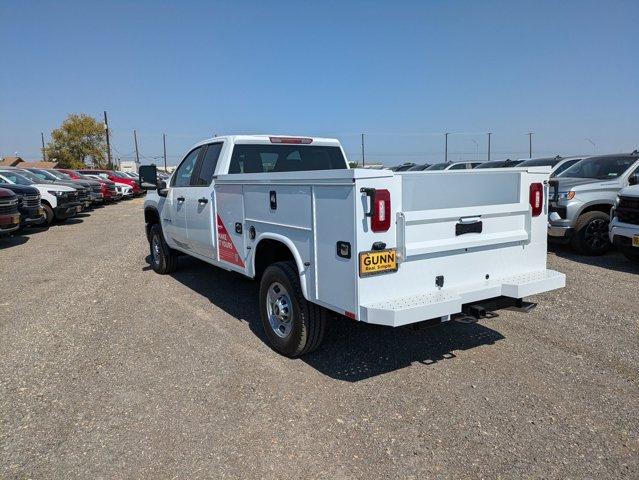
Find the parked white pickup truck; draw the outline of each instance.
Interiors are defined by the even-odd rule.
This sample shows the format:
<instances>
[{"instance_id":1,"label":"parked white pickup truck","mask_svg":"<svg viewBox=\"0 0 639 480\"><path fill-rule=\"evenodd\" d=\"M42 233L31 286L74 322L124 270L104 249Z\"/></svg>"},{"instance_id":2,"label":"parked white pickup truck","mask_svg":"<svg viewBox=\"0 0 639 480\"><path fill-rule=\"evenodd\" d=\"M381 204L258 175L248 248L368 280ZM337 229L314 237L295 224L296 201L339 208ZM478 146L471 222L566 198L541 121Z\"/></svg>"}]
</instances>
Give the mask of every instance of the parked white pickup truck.
<instances>
[{"instance_id":1,"label":"parked white pickup truck","mask_svg":"<svg viewBox=\"0 0 639 480\"><path fill-rule=\"evenodd\" d=\"M165 274L176 269L179 253L187 254L219 267L261 279L259 299L262 322L272 347L291 358L313 350L322 341L328 310L358 321L397 327L434 318L445 321L456 315L479 318L491 313L494 305L526 309L532 306L523 297L565 286L565 275L546 268L547 207L549 167L396 173L386 170L349 169L341 144L335 139L270 136L227 136L209 139L191 148L167 183L157 180L155 166L140 167L140 181L157 192L147 195L144 212L154 271Z\"/></svg>"}]
</instances>

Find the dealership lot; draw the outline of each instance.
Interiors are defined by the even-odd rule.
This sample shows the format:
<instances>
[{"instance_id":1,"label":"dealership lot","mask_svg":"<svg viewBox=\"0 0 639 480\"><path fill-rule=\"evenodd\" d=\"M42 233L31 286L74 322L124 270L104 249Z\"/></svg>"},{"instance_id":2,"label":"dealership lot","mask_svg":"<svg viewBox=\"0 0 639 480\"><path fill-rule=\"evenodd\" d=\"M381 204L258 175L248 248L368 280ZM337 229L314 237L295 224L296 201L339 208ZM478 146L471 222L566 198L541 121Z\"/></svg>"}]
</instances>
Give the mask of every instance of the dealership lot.
<instances>
[{"instance_id":1,"label":"dealership lot","mask_svg":"<svg viewBox=\"0 0 639 480\"><path fill-rule=\"evenodd\" d=\"M639 267L615 252L602 257L580 257L563 248L551 248L548 266L567 274L567 288L536 297L541 305L529 315L507 312L478 324L451 324L417 331L407 328L393 330L341 320L333 323L321 348L303 359L291 360L272 352L265 343L257 313L257 284L186 257L172 276L159 276L148 267L148 248L143 231L142 199L134 199L52 227L46 233L31 231L1 244L0 348L3 366L0 395L0 477L90 478L151 477L162 478L241 477L420 478L435 476L453 478L502 477L600 477L637 478L639 474L639 362L638 343Z\"/></svg>"}]
</instances>

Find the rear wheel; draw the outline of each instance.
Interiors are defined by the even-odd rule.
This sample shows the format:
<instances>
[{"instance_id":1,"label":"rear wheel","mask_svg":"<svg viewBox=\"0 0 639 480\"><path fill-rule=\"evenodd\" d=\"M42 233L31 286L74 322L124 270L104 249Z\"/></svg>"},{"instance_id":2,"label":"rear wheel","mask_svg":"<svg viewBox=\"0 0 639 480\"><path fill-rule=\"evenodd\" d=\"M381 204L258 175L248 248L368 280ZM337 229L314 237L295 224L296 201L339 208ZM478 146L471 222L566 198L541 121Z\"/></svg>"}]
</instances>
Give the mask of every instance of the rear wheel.
<instances>
[{"instance_id":1,"label":"rear wheel","mask_svg":"<svg viewBox=\"0 0 639 480\"><path fill-rule=\"evenodd\" d=\"M281 354L290 357L296 357L315 350L320 344L323 338L326 324L326 313L325 309L306 300L302 292L297 269L294 262L288 261L274 263L267 268L262 276L259 295L261 320L267 337L272 347Z\"/></svg>"},{"instance_id":2,"label":"rear wheel","mask_svg":"<svg viewBox=\"0 0 639 480\"><path fill-rule=\"evenodd\" d=\"M151 264L152 267L155 272L161 274L166 274L174 272L177 268L178 256L165 242L160 225L154 224L150 230L150 242Z\"/></svg>"},{"instance_id":3,"label":"rear wheel","mask_svg":"<svg viewBox=\"0 0 639 480\"><path fill-rule=\"evenodd\" d=\"M608 233L609 227L609 215L605 213L597 211L593 211L581 215L577 220L575 227L575 233L572 242L573 248L579 253L592 256L602 255L608 251L611 245L609 239Z\"/></svg>"}]
</instances>

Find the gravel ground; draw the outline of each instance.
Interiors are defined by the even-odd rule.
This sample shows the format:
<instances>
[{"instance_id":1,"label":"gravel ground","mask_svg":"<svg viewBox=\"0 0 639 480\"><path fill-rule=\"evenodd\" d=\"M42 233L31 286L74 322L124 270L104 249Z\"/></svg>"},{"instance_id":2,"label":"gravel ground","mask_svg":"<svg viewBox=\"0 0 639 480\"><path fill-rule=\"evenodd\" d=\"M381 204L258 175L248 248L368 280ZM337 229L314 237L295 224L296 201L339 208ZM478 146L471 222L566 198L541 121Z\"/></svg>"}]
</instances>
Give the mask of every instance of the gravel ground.
<instances>
[{"instance_id":1,"label":"gravel ground","mask_svg":"<svg viewBox=\"0 0 639 480\"><path fill-rule=\"evenodd\" d=\"M473 478L639 478L639 366L638 341L639 269L614 252L602 258L582 258L560 248L549 253L549 266L568 274L567 289L538 296L539 307L528 315L505 311L497 318L471 325L453 324L420 330L382 328L343 320L333 323L320 350L303 359L288 360L268 349L258 321L255 283L188 258L181 259L179 272L171 276L157 276L147 265L148 248L143 234L141 198L101 209L43 232L34 232L0 243L0 352L2 363L0 394L0 478L9 478Z\"/></svg>"}]
</instances>

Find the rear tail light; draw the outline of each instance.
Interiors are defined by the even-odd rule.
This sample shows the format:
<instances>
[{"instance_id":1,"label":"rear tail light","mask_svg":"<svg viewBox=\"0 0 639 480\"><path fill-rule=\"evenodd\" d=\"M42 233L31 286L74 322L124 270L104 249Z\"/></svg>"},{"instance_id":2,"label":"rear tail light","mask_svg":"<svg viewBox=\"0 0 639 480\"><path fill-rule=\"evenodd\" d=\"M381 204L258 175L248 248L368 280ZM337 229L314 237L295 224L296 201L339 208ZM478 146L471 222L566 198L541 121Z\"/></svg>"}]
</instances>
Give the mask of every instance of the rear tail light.
<instances>
[{"instance_id":1,"label":"rear tail light","mask_svg":"<svg viewBox=\"0 0 639 480\"><path fill-rule=\"evenodd\" d=\"M530 185L529 194L529 200L532 211L532 216L535 217L539 216L543 210L543 185L540 183L534 183Z\"/></svg>"},{"instance_id":2,"label":"rear tail light","mask_svg":"<svg viewBox=\"0 0 639 480\"><path fill-rule=\"evenodd\" d=\"M371 230L374 232L384 232L390 229L391 221L391 204L390 191L383 189L379 190L375 190L374 194L371 198L372 203L371 210Z\"/></svg>"}]
</instances>

